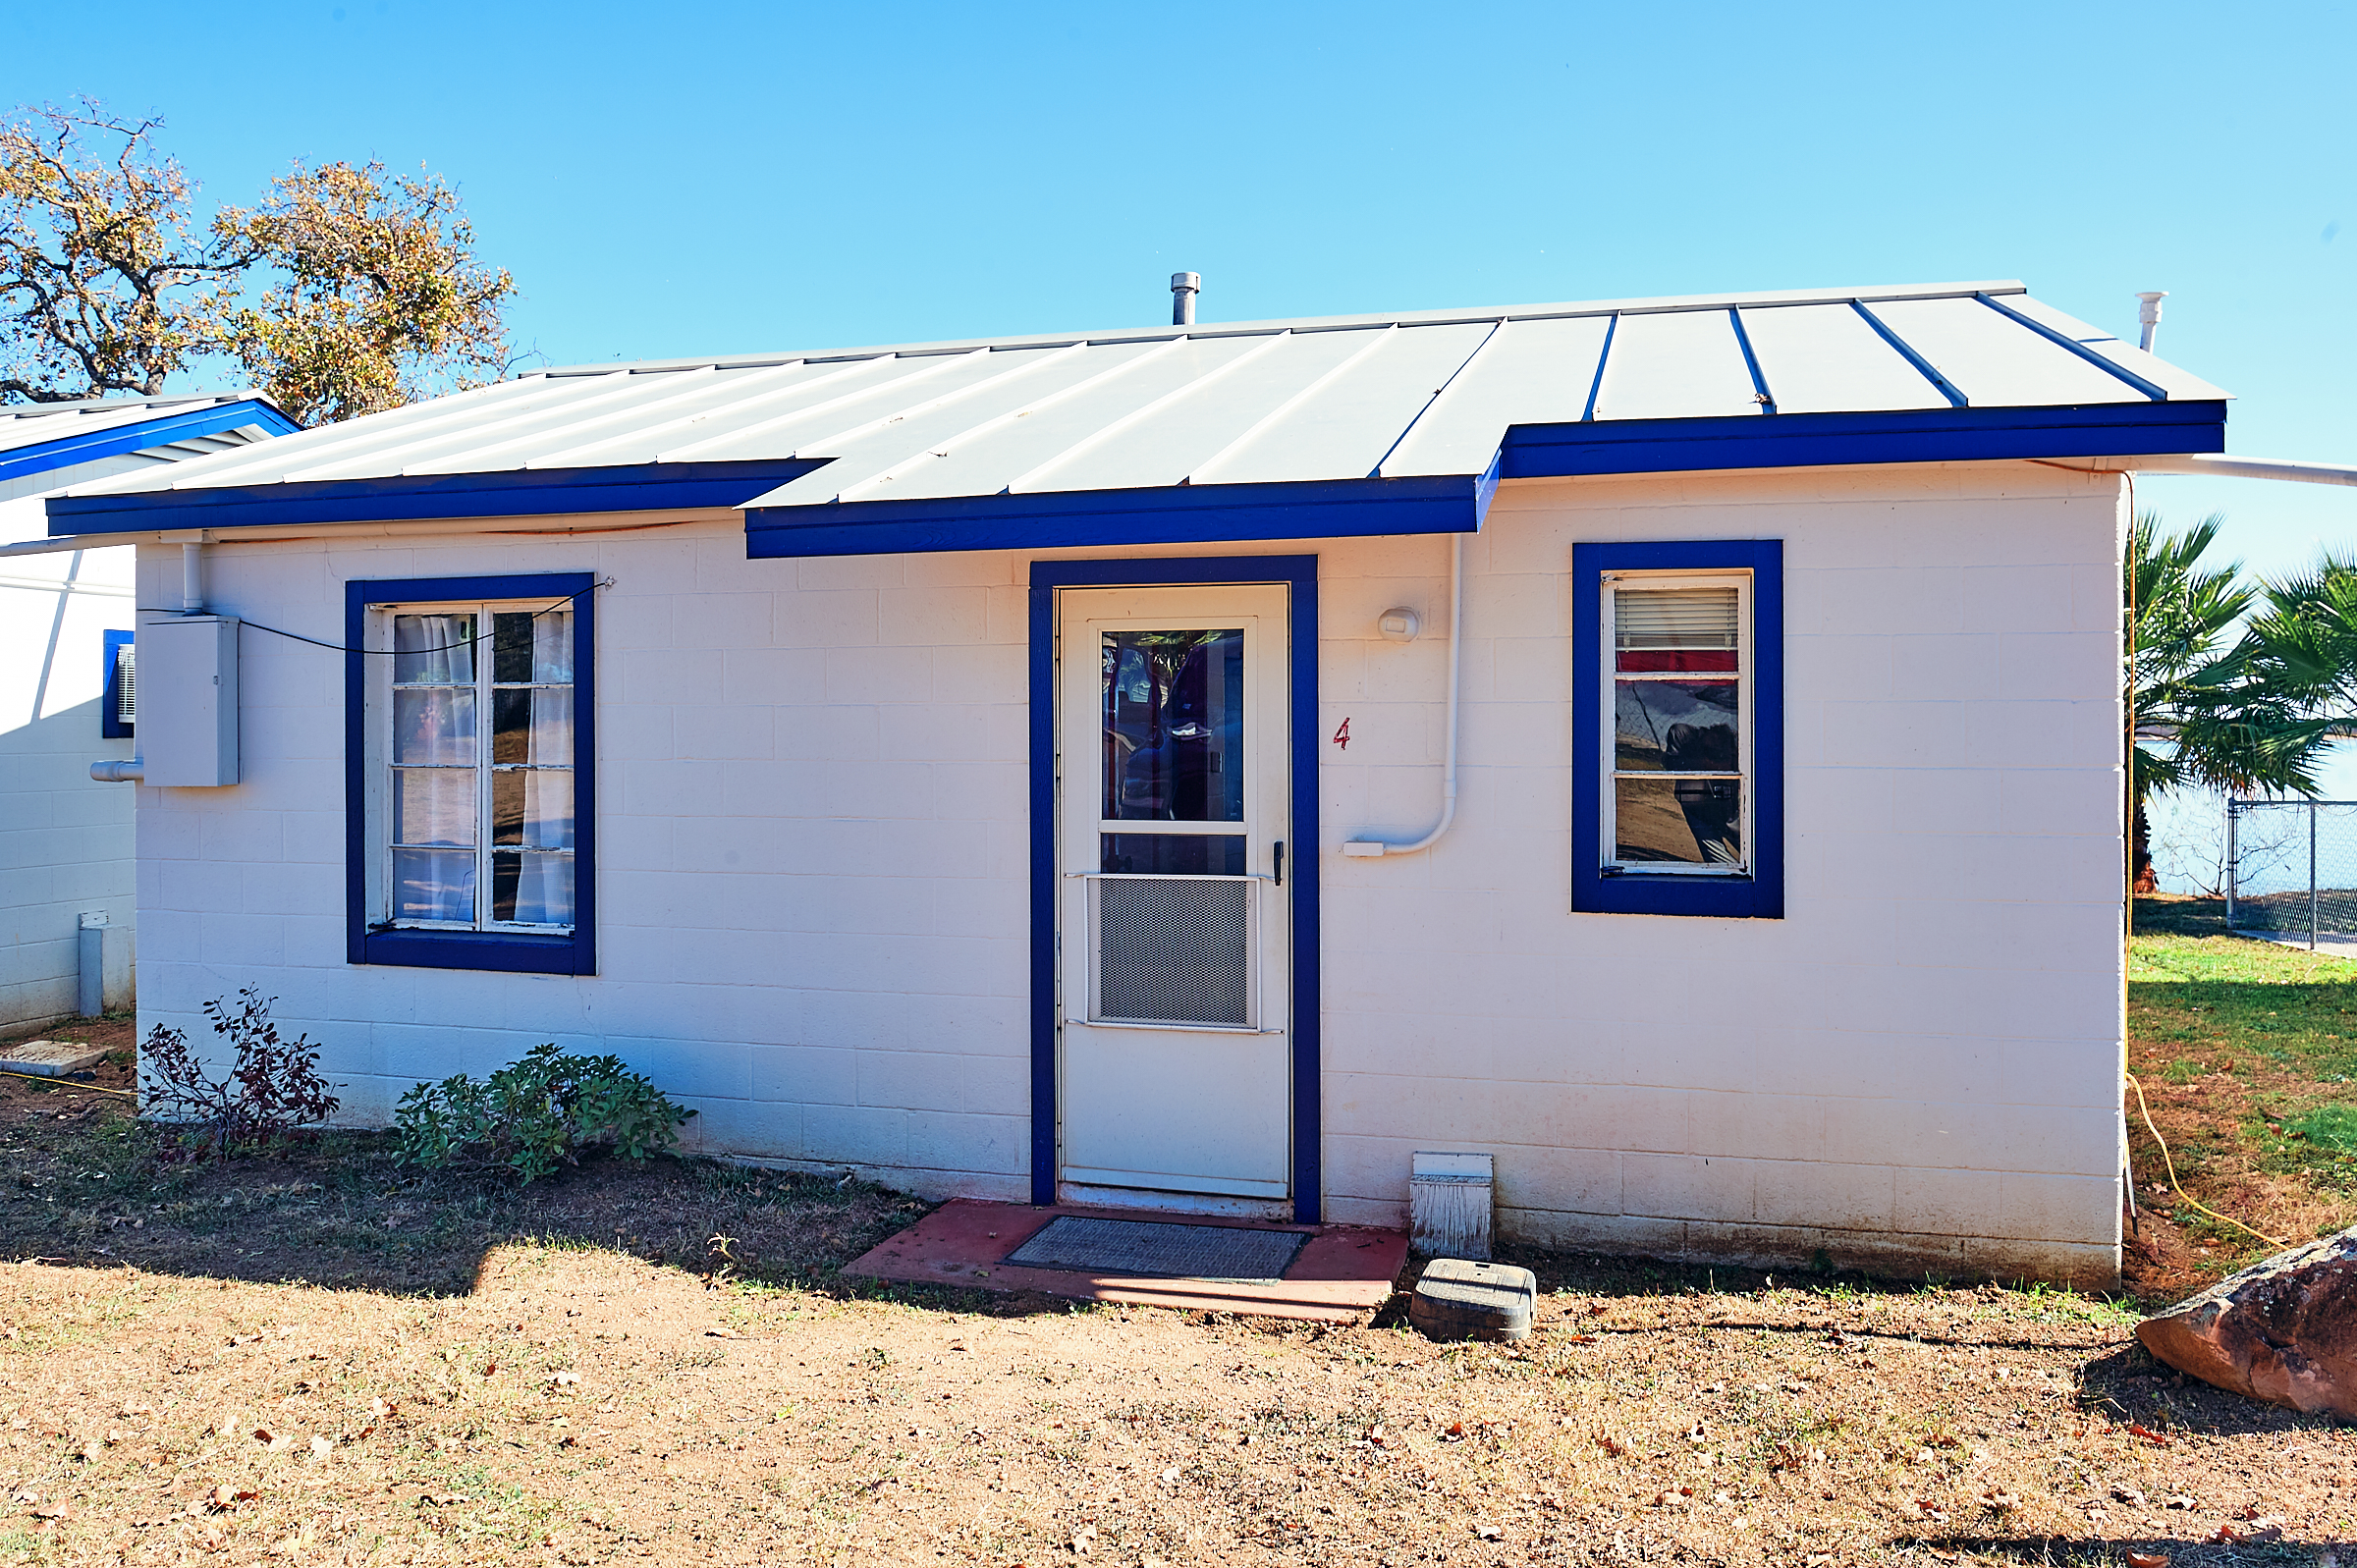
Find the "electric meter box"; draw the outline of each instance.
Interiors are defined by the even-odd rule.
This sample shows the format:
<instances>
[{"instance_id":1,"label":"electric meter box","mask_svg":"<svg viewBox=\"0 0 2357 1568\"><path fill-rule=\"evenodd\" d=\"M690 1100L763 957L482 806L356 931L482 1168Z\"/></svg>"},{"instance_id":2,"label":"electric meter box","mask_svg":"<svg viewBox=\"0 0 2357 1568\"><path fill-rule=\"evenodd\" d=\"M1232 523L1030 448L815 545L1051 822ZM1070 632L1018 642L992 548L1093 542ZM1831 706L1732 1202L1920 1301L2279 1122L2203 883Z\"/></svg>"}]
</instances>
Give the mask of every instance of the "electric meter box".
<instances>
[{"instance_id":1,"label":"electric meter box","mask_svg":"<svg viewBox=\"0 0 2357 1568\"><path fill-rule=\"evenodd\" d=\"M142 621L137 634L140 651L138 735L144 784L178 787L219 787L240 783L239 713L239 619L219 615L155 616Z\"/></svg>"}]
</instances>

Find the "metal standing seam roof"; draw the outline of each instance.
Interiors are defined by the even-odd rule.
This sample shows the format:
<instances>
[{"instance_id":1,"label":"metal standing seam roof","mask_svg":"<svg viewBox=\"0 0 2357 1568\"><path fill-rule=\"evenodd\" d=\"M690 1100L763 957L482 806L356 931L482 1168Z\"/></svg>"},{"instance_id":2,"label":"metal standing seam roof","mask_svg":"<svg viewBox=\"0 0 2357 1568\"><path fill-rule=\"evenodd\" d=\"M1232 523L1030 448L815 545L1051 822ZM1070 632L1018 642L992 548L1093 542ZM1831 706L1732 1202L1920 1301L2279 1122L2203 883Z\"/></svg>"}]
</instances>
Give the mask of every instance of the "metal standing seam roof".
<instances>
[{"instance_id":1,"label":"metal standing seam roof","mask_svg":"<svg viewBox=\"0 0 2357 1568\"><path fill-rule=\"evenodd\" d=\"M390 493L477 475L513 490L532 483L735 475L732 505L772 520L871 515L874 508L1094 495L1376 480L1495 484L1508 431L1545 426L1557 442L1614 442L1662 428L1750 435L1827 427L1821 416L1900 415L1915 423L2013 409L2071 409L2095 425L2156 418L2160 406L2200 404L2223 421L2219 389L2000 282L1609 301L1159 328L554 369L156 471L86 482L51 506L53 533L117 510L135 527L140 497L195 504L290 493ZM1690 465L1628 450L1633 468L1546 471L1630 471ZM2218 442L2174 436L2174 445L2120 450L2210 450ZM491 516L509 509L486 498L468 514Z\"/></svg>"}]
</instances>

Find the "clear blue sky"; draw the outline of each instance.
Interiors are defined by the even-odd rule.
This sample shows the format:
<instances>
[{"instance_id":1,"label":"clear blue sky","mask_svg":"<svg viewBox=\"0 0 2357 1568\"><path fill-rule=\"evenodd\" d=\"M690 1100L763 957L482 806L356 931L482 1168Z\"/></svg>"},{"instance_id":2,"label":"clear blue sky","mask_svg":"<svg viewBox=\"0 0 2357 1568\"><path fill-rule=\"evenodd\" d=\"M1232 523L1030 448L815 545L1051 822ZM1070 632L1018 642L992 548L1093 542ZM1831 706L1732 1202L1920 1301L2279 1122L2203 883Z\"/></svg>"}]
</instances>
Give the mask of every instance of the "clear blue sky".
<instances>
[{"instance_id":1,"label":"clear blue sky","mask_svg":"<svg viewBox=\"0 0 2357 1568\"><path fill-rule=\"evenodd\" d=\"M1170 271L1202 271L1206 320L1729 290L2017 277L2057 306L2132 337L2136 289L2169 289L2162 351L2237 394L2228 443L2240 453L2356 462L2357 174L2347 81L2357 12L2345 6L2017 6L764 5L251 0L225 13L144 0L52 0L8 10L0 105L92 94L117 110L164 114L169 143L215 200L246 200L292 156L423 163L462 186L485 256L519 279L518 337L558 362L869 344L1162 320ZM2323 540L2357 546L2357 490L2156 478L2146 496L2178 517L2228 510L2232 547L2262 569L2295 566Z\"/></svg>"}]
</instances>

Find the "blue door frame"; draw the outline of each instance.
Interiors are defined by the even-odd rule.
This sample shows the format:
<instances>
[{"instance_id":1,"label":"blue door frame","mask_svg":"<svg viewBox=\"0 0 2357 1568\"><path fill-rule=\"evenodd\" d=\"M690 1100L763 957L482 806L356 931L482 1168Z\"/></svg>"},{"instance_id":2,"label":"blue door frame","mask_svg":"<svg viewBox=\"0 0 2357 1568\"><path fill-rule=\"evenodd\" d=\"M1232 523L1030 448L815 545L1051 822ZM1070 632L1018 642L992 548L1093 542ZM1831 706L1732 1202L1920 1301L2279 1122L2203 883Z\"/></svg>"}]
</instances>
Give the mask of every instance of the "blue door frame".
<instances>
[{"instance_id":1,"label":"blue door frame","mask_svg":"<svg viewBox=\"0 0 2357 1568\"><path fill-rule=\"evenodd\" d=\"M1292 879L1291 954L1292 1189L1294 1222L1321 1223L1321 1003L1319 963L1318 658L1317 558L1311 555L1033 562L1030 574L1029 621L1032 1115L1031 1199L1042 1206L1056 1202L1058 1141L1056 984L1057 844L1055 758L1057 593L1061 589L1277 583L1288 587Z\"/></svg>"}]
</instances>

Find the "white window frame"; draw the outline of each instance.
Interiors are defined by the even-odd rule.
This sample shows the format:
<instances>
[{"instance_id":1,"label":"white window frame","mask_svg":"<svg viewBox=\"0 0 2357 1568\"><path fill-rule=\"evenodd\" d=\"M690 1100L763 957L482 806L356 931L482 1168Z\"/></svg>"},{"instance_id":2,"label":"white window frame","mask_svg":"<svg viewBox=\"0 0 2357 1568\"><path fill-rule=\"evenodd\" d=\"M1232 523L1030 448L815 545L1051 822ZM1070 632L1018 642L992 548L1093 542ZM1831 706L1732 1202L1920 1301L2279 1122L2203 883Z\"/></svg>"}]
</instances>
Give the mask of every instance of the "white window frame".
<instances>
[{"instance_id":1,"label":"white window frame","mask_svg":"<svg viewBox=\"0 0 2357 1568\"><path fill-rule=\"evenodd\" d=\"M547 599L402 601L369 606L369 647L386 656L371 658L370 806L373 927L380 930L573 936L578 925L497 921L492 919L493 778L502 769L492 759L493 689L504 684L493 679L492 616L498 613L543 614L553 608ZM448 615L470 613L477 617L474 679L476 710L475 805L476 917L471 923L398 917L392 908L396 879L393 872L395 808L393 742L395 716L395 616L410 614ZM578 674L583 653L578 641L579 618L574 616L568 629L575 679L565 684L576 696L575 726L578 726ZM579 783L575 779L574 846L559 852L574 862L578 914L581 824L578 816ZM576 763L566 762L561 771L577 774Z\"/></svg>"},{"instance_id":2,"label":"white window frame","mask_svg":"<svg viewBox=\"0 0 2357 1568\"><path fill-rule=\"evenodd\" d=\"M1606 876L1662 876L1732 879L1753 877L1758 849L1756 838L1757 785L1755 709L1757 684L1752 605L1753 573L1747 569L1634 569L1602 572L1600 587L1601 735L1597 736L1601 818L1598 853ZM1669 773L1658 770L1619 770L1617 765L1617 680L1691 678L1691 672L1622 673L1617 670L1616 593L1621 585L1644 590L1733 587L1737 592L1738 768L1734 773ZM1740 789L1741 861L1731 865L1617 860L1617 782L1620 779L1736 779Z\"/></svg>"}]
</instances>

